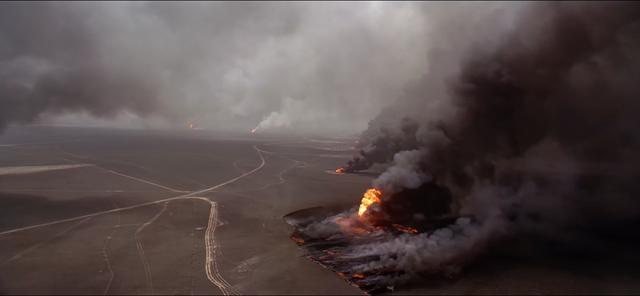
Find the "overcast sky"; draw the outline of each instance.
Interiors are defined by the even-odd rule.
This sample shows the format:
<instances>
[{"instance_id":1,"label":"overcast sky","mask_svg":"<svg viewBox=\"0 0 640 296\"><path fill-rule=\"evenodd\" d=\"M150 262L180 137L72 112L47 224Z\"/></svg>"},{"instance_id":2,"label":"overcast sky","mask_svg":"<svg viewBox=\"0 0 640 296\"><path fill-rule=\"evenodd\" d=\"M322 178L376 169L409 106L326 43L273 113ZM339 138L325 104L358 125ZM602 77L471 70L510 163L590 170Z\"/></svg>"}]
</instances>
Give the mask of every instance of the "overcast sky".
<instances>
[{"instance_id":1,"label":"overcast sky","mask_svg":"<svg viewBox=\"0 0 640 296\"><path fill-rule=\"evenodd\" d=\"M443 38L445 32L474 39L483 24L509 18L506 8L517 4L342 2L230 3L220 2L170 3L164 2L103 2L87 3L46 2L42 3L0 3L0 125L36 122L57 122L81 124L102 124L138 127L186 126L191 122L204 128L248 130L258 125L265 130L295 128L300 130L358 132L365 129L369 120L401 95L406 86L427 74L433 61L430 52L437 47L441 51L460 52L460 45Z\"/></svg>"}]
</instances>

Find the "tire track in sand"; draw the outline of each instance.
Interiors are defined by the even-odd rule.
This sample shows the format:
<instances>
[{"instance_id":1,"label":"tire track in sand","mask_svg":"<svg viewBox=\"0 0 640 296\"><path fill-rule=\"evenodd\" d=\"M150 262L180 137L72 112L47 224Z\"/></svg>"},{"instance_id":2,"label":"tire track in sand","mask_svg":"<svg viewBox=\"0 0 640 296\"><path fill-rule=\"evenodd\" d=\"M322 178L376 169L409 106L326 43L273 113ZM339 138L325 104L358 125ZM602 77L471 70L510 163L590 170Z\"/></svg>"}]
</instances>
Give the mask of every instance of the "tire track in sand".
<instances>
[{"instance_id":1,"label":"tire track in sand","mask_svg":"<svg viewBox=\"0 0 640 296\"><path fill-rule=\"evenodd\" d=\"M116 231L120 228L122 220L121 214L118 212L118 218L117 223L113 225L110 233L105 237L102 252L106 267L109 273L110 277L104 290L102 295L107 295L109 291L113 281L115 277L115 274L112 268L111 262L109 258L108 247L111 240ZM114 201L114 205L117 206L117 205Z\"/></svg>"},{"instance_id":2,"label":"tire track in sand","mask_svg":"<svg viewBox=\"0 0 640 296\"><path fill-rule=\"evenodd\" d=\"M150 265L146 257L142 242L141 243L140 236L141 232L148 226L155 222L166 210L169 202L165 202L163 206L159 212L154 216L146 222L139 227L136 231L134 235L139 256L142 262L144 268L147 285L152 294L155 294L152 277Z\"/></svg>"},{"instance_id":3,"label":"tire track in sand","mask_svg":"<svg viewBox=\"0 0 640 296\"><path fill-rule=\"evenodd\" d=\"M164 202L187 198L204 194L237 181L254 173L263 168L265 164L265 160L260 149L259 150L255 145L254 148L258 153L261 159L261 164L257 167L250 171L242 174L236 177L214 186L189 193L168 198L128 206L101 211L79 216L61 219L49 222L23 227L7 230L0 232L0 236L2 236L29 230L78 220L91 217L123 211L130 210L146 206L163 203Z\"/></svg>"},{"instance_id":4,"label":"tire track in sand","mask_svg":"<svg viewBox=\"0 0 640 296\"><path fill-rule=\"evenodd\" d=\"M63 223L84 219L76 224L80 224L93 217L106 214L116 213L156 204L165 203L164 209L166 209L167 204L172 201L182 199L197 199L205 201L209 203L211 208L205 238L206 253L205 262L205 269L208 280L218 287L224 295L240 295L220 274L216 260L217 243L214 239L214 233L217 226L218 213L216 203L204 197L198 197L198 195L209 193L219 188L235 182L252 174L260 170L265 166L266 162L263 154L271 152L261 150L256 145L252 146L260 158L261 163L255 168L238 176L213 186L181 195L155 201L147 202L129 206L117 208L69 218L8 230L0 232L0 236L8 235L15 233ZM139 179L146 184L148 181Z\"/></svg>"},{"instance_id":5,"label":"tire track in sand","mask_svg":"<svg viewBox=\"0 0 640 296\"><path fill-rule=\"evenodd\" d=\"M219 270L216 258L218 249L218 245L214 238L214 234L218 224L218 217L217 204L209 199L204 197L189 197L189 198L201 200L210 203L210 212L206 230L205 233L205 249L206 253L205 260L205 268L207 279L219 288L224 295L240 295L222 276Z\"/></svg>"},{"instance_id":6,"label":"tire track in sand","mask_svg":"<svg viewBox=\"0 0 640 296\"><path fill-rule=\"evenodd\" d=\"M29 253L38 249L47 243L52 241L64 235L87 221L91 219L91 217L88 217L74 224L60 232L56 234L52 237L46 240L42 241L27 248L19 252L1 264L0 265L1 267L13 261L17 260L21 258L25 255Z\"/></svg>"}]
</instances>

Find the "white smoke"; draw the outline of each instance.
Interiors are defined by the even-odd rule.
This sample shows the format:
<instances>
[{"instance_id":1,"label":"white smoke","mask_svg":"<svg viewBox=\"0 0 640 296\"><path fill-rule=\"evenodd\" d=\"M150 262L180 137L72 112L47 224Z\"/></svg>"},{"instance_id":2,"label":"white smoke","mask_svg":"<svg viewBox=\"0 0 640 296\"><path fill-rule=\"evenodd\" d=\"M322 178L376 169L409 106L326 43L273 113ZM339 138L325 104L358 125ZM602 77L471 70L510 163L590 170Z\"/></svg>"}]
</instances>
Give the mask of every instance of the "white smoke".
<instances>
[{"instance_id":1,"label":"white smoke","mask_svg":"<svg viewBox=\"0 0 640 296\"><path fill-rule=\"evenodd\" d=\"M314 122L329 121L336 118L332 115L324 114L309 111L314 109L311 102L307 100L294 99L290 97L283 98L283 101L280 110L271 112L270 114L264 117L260 123L256 126L255 130L291 129L299 124L310 124Z\"/></svg>"},{"instance_id":2,"label":"white smoke","mask_svg":"<svg viewBox=\"0 0 640 296\"><path fill-rule=\"evenodd\" d=\"M375 255L380 256L379 260L371 261L353 268L355 272L365 273L377 270L403 270L408 276L412 276L419 272L426 272L452 274L458 272L460 267L459 260L466 260L471 252L481 244L485 236L483 232L487 230L482 225L472 222L470 218L459 218L455 224L437 230L432 233L425 233L417 235L402 235L388 241L367 244L355 247L351 252L360 256L368 256ZM387 279L393 281L400 279Z\"/></svg>"}]
</instances>

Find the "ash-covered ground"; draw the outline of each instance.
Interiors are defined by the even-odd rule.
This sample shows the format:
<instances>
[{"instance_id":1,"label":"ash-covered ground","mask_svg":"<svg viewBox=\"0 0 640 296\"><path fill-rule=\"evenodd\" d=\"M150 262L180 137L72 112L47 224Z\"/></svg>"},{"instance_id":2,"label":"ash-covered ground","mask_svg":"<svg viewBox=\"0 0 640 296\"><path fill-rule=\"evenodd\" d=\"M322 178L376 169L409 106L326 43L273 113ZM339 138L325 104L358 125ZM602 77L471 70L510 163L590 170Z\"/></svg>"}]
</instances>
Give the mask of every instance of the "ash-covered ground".
<instances>
[{"instance_id":1,"label":"ash-covered ground","mask_svg":"<svg viewBox=\"0 0 640 296\"><path fill-rule=\"evenodd\" d=\"M533 234L490 237L487 230L492 227L472 216L440 217L430 220L430 225L420 228L388 223L380 224L358 215L357 207L344 211L319 207L314 207L293 212L285 216L285 221L295 228L290 238L304 250L307 258L330 270L350 284L368 294L561 294L635 294L640 287L636 282L640 275L636 267L640 260L635 250L640 246L640 240L637 235L622 230L611 232L611 225L604 225L596 230L585 226L584 231L589 233L579 237L569 233L563 241ZM637 223L630 223L629 227L637 227Z\"/></svg>"}]
</instances>

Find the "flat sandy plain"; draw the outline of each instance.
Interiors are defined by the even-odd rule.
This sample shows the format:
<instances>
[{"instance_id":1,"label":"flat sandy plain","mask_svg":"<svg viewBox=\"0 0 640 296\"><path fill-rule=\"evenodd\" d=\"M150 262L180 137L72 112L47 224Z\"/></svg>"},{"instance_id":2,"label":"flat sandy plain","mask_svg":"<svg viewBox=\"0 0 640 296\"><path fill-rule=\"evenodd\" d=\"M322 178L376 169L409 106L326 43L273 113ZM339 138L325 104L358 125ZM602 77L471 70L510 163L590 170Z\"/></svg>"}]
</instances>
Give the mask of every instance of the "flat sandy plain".
<instances>
[{"instance_id":1,"label":"flat sandy plain","mask_svg":"<svg viewBox=\"0 0 640 296\"><path fill-rule=\"evenodd\" d=\"M300 209L316 206L347 208L358 204L361 195L370 183L372 175L336 175L325 172L343 164L352 154L353 139L327 139L215 133L200 130L164 131L140 131L87 128L37 127L8 128L0 137L0 294L362 294L333 273L303 257L303 253L289 238L292 229L282 221L282 216ZM633 252L619 252L615 260L594 263L583 260L547 261L504 255L489 256L474 265L459 280L406 287L396 293L460 294L611 293L640 293L639 256Z\"/></svg>"},{"instance_id":2,"label":"flat sandy plain","mask_svg":"<svg viewBox=\"0 0 640 296\"><path fill-rule=\"evenodd\" d=\"M9 128L0 139L0 294L58 293L97 294L301 294L353 294L359 292L332 273L309 261L289 238L291 230L281 216L298 209L315 206L334 206L347 207L357 204L361 193L369 183L371 177L334 175L325 173L343 163L349 156L351 143L304 138L265 138L259 135L227 135L195 130L169 132L39 127Z\"/></svg>"}]
</instances>

